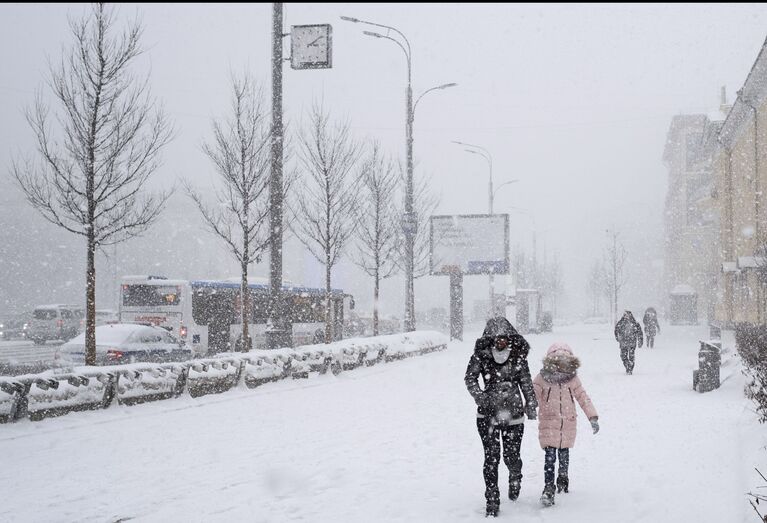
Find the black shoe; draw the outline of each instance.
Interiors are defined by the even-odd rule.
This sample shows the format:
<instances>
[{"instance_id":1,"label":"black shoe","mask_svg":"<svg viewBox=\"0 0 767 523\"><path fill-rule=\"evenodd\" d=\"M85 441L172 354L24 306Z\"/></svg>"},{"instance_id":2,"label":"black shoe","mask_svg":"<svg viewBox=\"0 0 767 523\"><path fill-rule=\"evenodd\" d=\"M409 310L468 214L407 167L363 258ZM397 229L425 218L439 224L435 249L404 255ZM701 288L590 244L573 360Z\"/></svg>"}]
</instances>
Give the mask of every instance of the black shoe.
<instances>
[{"instance_id":1,"label":"black shoe","mask_svg":"<svg viewBox=\"0 0 767 523\"><path fill-rule=\"evenodd\" d=\"M555 489L554 484L547 484L544 488L542 495L540 499L540 503L545 507L551 506L555 504Z\"/></svg>"},{"instance_id":2,"label":"black shoe","mask_svg":"<svg viewBox=\"0 0 767 523\"><path fill-rule=\"evenodd\" d=\"M499 509L499 505L498 505L494 503L488 503L486 507L486 517L497 517L498 515Z\"/></svg>"},{"instance_id":3,"label":"black shoe","mask_svg":"<svg viewBox=\"0 0 767 523\"><path fill-rule=\"evenodd\" d=\"M569 479L567 475L558 475L556 483L557 489L557 493L563 492L568 494L569 490Z\"/></svg>"},{"instance_id":4,"label":"black shoe","mask_svg":"<svg viewBox=\"0 0 767 523\"><path fill-rule=\"evenodd\" d=\"M520 494L521 486L521 482L517 480L515 481L510 481L509 486L509 499L513 501L517 500Z\"/></svg>"}]
</instances>

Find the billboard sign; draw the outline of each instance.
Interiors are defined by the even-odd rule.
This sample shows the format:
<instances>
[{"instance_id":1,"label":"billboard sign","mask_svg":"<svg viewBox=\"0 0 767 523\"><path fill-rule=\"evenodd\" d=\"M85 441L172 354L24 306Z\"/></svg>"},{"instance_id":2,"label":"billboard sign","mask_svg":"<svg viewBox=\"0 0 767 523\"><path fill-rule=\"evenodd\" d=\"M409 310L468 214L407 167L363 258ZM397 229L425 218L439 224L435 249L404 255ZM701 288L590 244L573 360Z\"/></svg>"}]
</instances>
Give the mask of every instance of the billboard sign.
<instances>
[{"instance_id":1,"label":"billboard sign","mask_svg":"<svg viewBox=\"0 0 767 523\"><path fill-rule=\"evenodd\" d=\"M432 216L430 220L430 274L435 275L442 275L457 271L465 275L498 274L507 274L509 270L509 214L484 215L474 215Z\"/></svg>"}]
</instances>

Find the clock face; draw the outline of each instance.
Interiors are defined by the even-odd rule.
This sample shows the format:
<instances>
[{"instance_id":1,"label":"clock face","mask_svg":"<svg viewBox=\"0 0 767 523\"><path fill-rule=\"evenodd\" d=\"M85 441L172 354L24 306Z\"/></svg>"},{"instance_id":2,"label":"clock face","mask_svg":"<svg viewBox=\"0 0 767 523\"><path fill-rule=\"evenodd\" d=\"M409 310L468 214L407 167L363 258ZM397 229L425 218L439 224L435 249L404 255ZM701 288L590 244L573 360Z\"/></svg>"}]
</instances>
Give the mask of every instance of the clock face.
<instances>
[{"instance_id":1,"label":"clock face","mask_svg":"<svg viewBox=\"0 0 767 523\"><path fill-rule=\"evenodd\" d=\"M320 68L331 68L331 46L332 30L329 24L317 25L292 26L291 31L291 66L295 69Z\"/></svg>"}]
</instances>

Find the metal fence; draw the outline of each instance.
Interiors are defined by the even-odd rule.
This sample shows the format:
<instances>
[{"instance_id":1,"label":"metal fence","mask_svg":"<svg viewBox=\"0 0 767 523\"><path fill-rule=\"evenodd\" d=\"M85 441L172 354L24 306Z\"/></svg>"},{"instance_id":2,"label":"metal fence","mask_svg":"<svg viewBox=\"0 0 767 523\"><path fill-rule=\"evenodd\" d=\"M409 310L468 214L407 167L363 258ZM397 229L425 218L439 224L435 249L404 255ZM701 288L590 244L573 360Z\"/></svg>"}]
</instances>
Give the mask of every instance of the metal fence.
<instances>
[{"instance_id":1,"label":"metal fence","mask_svg":"<svg viewBox=\"0 0 767 523\"><path fill-rule=\"evenodd\" d=\"M393 336L367 339L351 345L347 342L267 351L253 351L244 354L230 353L211 358L174 363L138 363L126 365L102 367L81 367L65 371L61 369L17 376L0 376L0 423L14 422L21 419L40 420L77 411L106 409L113 404L131 405L175 398L187 393L192 397L224 392L241 385L251 389L278 380L308 378L311 373L325 374L329 371L335 374L365 366L370 366L445 349L447 341L443 335L438 334L430 338L423 338L407 343L388 343L386 338L397 338Z\"/></svg>"}]
</instances>

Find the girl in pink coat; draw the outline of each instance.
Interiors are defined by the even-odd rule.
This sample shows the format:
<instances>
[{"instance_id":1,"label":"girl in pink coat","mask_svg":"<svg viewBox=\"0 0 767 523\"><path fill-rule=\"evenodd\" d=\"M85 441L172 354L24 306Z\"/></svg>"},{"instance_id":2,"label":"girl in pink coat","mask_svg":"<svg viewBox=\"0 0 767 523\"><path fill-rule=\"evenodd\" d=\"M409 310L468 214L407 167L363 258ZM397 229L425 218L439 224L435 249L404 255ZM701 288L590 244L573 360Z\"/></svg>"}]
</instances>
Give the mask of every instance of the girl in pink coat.
<instances>
[{"instance_id":1,"label":"girl in pink coat","mask_svg":"<svg viewBox=\"0 0 767 523\"><path fill-rule=\"evenodd\" d=\"M548 350L543 362L543 368L533 381L533 387L539 405L538 421L540 446L545 450L545 487L540 502L545 506L554 505L554 467L558 453L559 459L559 467L557 481L557 491L567 493L569 488L568 470L569 460L569 449L574 446L576 434L576 413L575 402L577 401L590 421L595 434L599 429L597 412L577 375L580 362L566 343L555 343Z\"/></svg>"}]
</instances>

